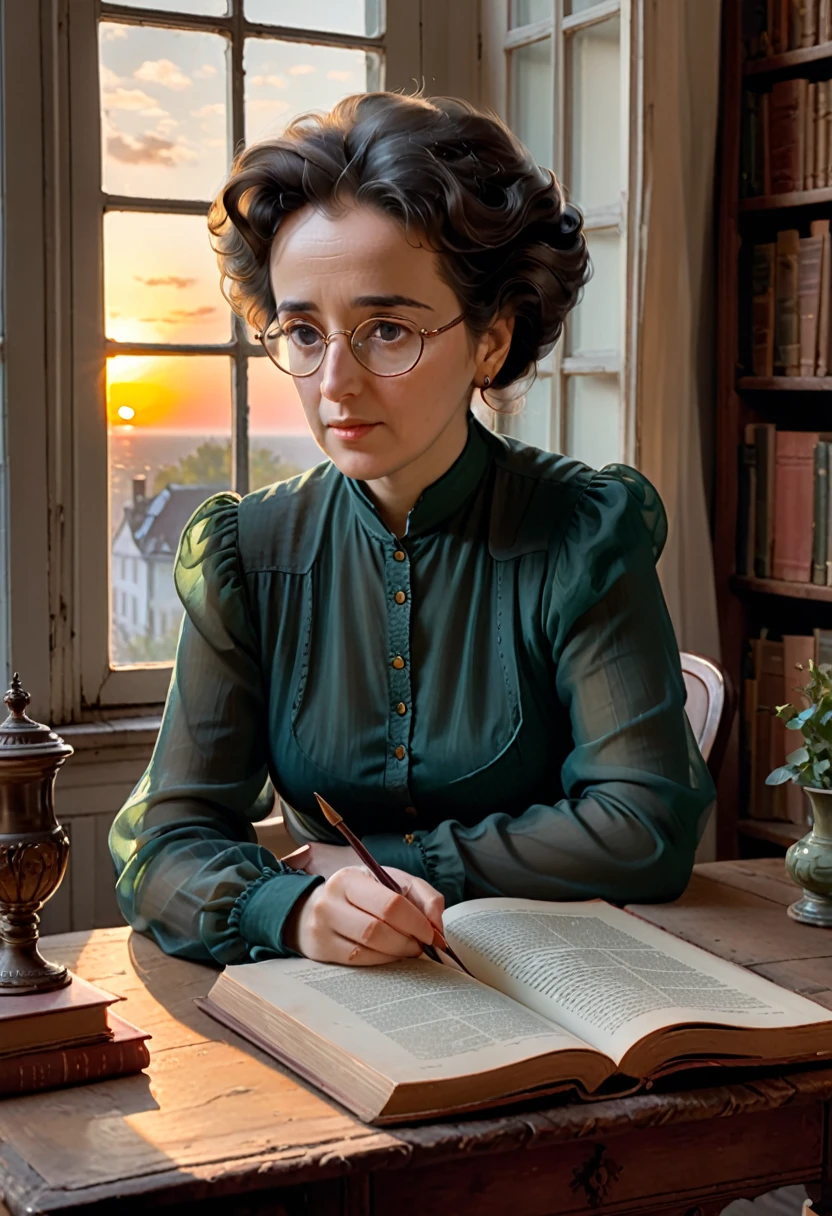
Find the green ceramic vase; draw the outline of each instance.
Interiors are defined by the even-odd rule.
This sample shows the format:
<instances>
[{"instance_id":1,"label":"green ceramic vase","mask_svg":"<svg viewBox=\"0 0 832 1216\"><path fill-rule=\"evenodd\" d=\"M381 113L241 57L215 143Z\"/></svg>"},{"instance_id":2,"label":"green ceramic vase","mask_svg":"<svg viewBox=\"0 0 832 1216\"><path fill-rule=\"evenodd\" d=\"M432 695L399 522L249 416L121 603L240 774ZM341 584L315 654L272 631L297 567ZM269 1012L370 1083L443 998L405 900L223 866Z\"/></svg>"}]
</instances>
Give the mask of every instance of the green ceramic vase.
<instances>
[{"instance_id":1,"label":"green ceramic vase","mask_svg":"<svg viewBox=\"0 0 832 1216\"><path fill-rule=\"evenodd\" d=\"M792 845L786 853L785 868L790 878L803 889L803 897L788 908L788 915L797 921L816 926L832 928L832 790L804 788L813 809L813 827L810 833Z\"/></svg>"}]
</instances>

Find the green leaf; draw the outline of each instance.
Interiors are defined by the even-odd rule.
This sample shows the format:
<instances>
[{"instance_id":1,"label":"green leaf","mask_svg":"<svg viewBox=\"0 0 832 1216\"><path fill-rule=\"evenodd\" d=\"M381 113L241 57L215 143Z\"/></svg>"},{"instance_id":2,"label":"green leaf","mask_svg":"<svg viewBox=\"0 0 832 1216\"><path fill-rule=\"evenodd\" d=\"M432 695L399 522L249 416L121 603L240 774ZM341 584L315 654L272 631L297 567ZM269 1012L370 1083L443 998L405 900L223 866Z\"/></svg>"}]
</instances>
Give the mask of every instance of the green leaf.
<instances>
[{"instance_id":1,"label":"green leaf","mask_svg":"<svg viewBox=\"0 0 832 1216\"><path fill-rule=\"evenodd\" d=\"M795 708L792 704L788 703L777 707L776 708L776 714L782 721L787 722L794 718L797 712Z\"/></svg>"},{"instance_id":2,"label":"green leaf","mask_svg":"<svg viewBox=\"0 0 832 1216\"><path fill-rule=\"evenodd\" d=\"M815 777L819 779L830 767L830 763L829 759L824 759L813 764L812 766Z\"/></svg>"},{"instance_id":3,"label":"green leaf","mask_svg":"<svg viewBox=\"0 0 832 1216\"><path fill-rule=\"evenodd\" d=\"M801 731L801 725L796 716L785 722L786 728L790 730Z\"/></svg>"},{"instance_id":4,"label":"green leaf","mask_svg":"<svg viewBox=\"0 0 832 1216\"><path fill-rule=\"evenodd\" d=\"M809 753L806 747L800 747L786 757L787 763L795 766L807 763L810 758Z\"/></svg>"},{"instance_id":5,"label":"green leaf","mask_svg":"<svg viewBox=\"0 0 832 1216\"><path fill-rule=\"evenodd\" d=\"M788 781L794 780L796 775L790 767L781 766L769 774L765 780L765 784L773 786L780 785Z\"/></svg>"}]
</instances>

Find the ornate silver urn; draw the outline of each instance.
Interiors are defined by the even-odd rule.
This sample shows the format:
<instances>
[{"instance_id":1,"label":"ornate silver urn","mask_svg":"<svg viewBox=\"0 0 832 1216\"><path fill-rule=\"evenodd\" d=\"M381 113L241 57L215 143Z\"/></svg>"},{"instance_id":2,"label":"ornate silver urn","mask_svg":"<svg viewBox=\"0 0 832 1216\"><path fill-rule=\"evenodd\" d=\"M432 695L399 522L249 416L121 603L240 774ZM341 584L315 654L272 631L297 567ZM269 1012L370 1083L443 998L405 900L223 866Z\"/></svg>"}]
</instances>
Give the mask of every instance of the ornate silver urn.
<instances>
[{"instance_id":1,"label":"ornate silver urn","mask_svg":"<svg viewBox=\"0 0 832 1216\"><path fill-rule=\"evenodd\" d=\"M44 960L38 949L39 910L58 888L66 869L71 843L55 817L53 789L57 771L74 749L47 726L33 721L25 712L30 700L15 672L11 688L3 699L10 712L0 729L0 996L41 992L61 987L72 979L65 966Z\"/></svg>"}]
</instances>

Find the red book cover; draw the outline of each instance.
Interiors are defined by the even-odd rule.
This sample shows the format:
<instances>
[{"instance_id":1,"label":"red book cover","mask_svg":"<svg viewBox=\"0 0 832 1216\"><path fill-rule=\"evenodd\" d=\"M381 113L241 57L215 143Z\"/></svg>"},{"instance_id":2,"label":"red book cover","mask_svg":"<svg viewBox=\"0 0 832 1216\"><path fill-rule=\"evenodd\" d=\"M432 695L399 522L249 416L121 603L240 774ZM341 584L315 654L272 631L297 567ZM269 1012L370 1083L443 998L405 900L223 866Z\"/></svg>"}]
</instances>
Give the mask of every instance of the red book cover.
<instances>
[{"instance_id":1,"label":"red book cover","mask_svg":"<svg viewBox=\"0 0 832 1216\"><path fill-rule=\"evenodd\" d=\"M113 1036L111 1040L92 1044L53 1048L0 1058L0 1097L35 1091L88 1083L139 1072L149 1064L150 1056L146 1041L150 1036L111 1012L109 1018Z\"/></svg>"},{"instance_id":2,"label":"red book cover","mask_svg":"<svg viewBox=\"0 0 832 1216\"><path fill-rule=\"evenodd\" d=\"M776 431L775 466L774 544L772 570L772 578L795 582L809 582L811 578L813 535L812 529L814 510L814 448L819 438L818 433Z\"/></svg>"},{"instance_id":3,"label":"red book cover","mask_svg":"<svg viewBox=\"0 0 832 1216\"><path fill-rule=\"evenodd\" d=\"M804 172L804 148L805 114L808 82L804 79L777 81L772 88L769 110L769 134L772 189L775 194L803 190Z\"/></svg>"}]
</instances>

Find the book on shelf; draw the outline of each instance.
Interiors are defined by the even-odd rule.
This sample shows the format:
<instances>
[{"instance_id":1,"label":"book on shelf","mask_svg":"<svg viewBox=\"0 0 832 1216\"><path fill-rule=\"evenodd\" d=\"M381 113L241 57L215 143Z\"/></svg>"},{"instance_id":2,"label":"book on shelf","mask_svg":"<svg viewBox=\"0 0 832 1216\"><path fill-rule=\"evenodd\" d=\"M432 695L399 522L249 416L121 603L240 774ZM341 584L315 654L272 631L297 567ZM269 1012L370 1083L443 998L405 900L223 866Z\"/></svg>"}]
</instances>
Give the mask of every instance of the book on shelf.
<instances>
[{"instance_id":1,"label":"book on shelf","mask_svg":"<svg viewBox=\"0 0 832 1216\"><path fill-rule=\"evenodd\" d=\"M725 1070L744 1066L827 1059L832 1052L832 1012L599 900L577 903L550 903L521 899L492 898L459 903L443 915L448 940L472 975L422 958L365 968L325 965L302 959L277 959L226 967L199 1006L369 1122L383 1124L462 1113L553 1092L576 1091L581 1097L635 1091L661 1077L689 1069Z\"/></svg>"},{"instance_id":2,"label":"book on shelf","mask_svg":"<svg viewBox=\"0 0 832 1216\"><path fill-rule=\"evenodd\" d=\"M752 254L752 370L754 376L767 378L774 376L775 287L776 247L772 241L755 245Z\"/></svg>"},{"instance_id":3,"label":"book on shelf","mask_svg":"<svg viewBox=\"0 0 832 1216\"><path fill-rule=\"evenodd\" d=\"M738 452L738 475L736 557L736 573L797 583L811 583L832 586L832 495L829 490L832 473L832 433L780 431L771 423L747 424Z\"/></svg>"},{"instance_id":4,"label":"book on shelf","mask_svg":"<svg viewBox=\"0 0 832 1216\"><path fill-rule=\"evenodd\" d=\"M747 813L753 819L788 820L799 825L807 824L809 809L802 788L790 782L773 788L764 784L768 774L785 763L786 757L800 745L800 737L775 716L777 706L790 702L802 709L807 703L799 690L807 681L809 661L832 665L832 630L815 629L812 635L785 634L778 640L767 636L751 639L749 645L749 660L744 667L743 698L743 713L741 725L741 769L745 778Z\"/></svg>"},{"instance_id":5,"label":"book on shelf","mask_svg":"<svg viewBox=\"0 0 832 1216\"><path fill-rule=\"evenodd\" d=\"M0 1055L0 1097L93 1082L136 1073L148 1066L150 1059L146 1041L151 1037L111 1011L107 1016L112 1037L92 1043L50 1046L11 1055Z\"/></svg>"},{"instance_id":6,"label":"book on shelf","mask_svg":"<svg viewBox=\"0 0 832 1216\"><path fill-rule=\"evenodd\" d=\"M800 325L800 376L811 377L815 375L817 363L821 285L823 254L823 235L819 233L799 239L798 290Z\"/></svg>"},{"instance_id":7,"label":"book on shelf","mask_svg":"<svg viewBox=\"0 0 832 1216\"><path fill-rule=\"evenodd\" d=\"M805 49L829 41L832 36L830 25L830 0L743 0L743 22L742 35L744 54L747 59L762 58L797 49Z\"/></svg>"},{"instance_id":8,"label":"book on shelf","mask_svg":"<svg viewBox=\"0 0 832 1216\"><path fill-rule=\"evenodd\" d=\"M768 130L763 132L763 139L768 136L771 173L771 191L775 194L796 192L803 189L805 165L805 131L808 81L804 78L793 78L776 82L772 87L769 108Z\"/></svg>"},{"instance_id":9,"label":"book on shelf","mask_svg":"<svg viewBox=\"0 0 832 1216\"><path fill-rule=\"evenodd\" d=\"M796 228L778 231L776 245L774 375L798 376L800 371L800 309L799 296L800 236Z\"/></svg>"}]
</instances>

